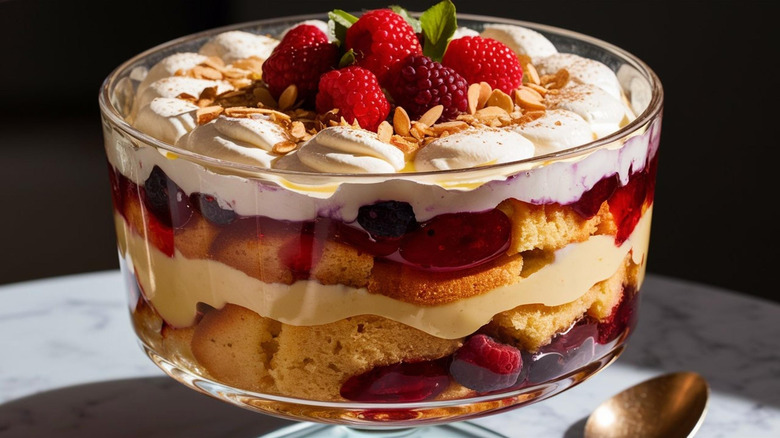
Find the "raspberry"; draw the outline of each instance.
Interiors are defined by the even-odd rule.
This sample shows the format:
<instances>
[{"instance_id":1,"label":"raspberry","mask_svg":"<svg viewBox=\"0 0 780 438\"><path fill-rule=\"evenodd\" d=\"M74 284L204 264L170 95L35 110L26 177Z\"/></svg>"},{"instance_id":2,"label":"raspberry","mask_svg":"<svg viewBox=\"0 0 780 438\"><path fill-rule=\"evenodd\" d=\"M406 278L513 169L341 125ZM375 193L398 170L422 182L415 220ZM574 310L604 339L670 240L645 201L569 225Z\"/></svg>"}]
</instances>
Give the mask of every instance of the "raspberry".
<instances>
[{"instance_id":1,"label":"raspberry","mask_svg":"<svg viewBox=\"0 0 780 438\"><path fill-rule=\"evenodd\" d=\"M508 345L499 343L485 335L479 334L469 338L459 350L455 352L450 369L451 376L461 385L479 392L486 392L498 390L514 386L520 374L523 365L521 353L518 349Z\"/></svg>"},{"instance_id":2,"label":"raspberry","mask_svg":"<svg viewBox=\"0 0 780 438\"><path fill-rule=\"evenodd\" d=\"M312 46L327 43L329 42L327 35L315 26L307 24L301 24L289 30L282 39L279 44L284 46L303 47Z\"/></svg>"},{"instance_id":3,"label":"raspberry","mask_svg":"<svg viewBox=\"0 0 780 438\"><path fill-rule=\"evenodd\" d=\"M400 363L377 367L363 374L350 377L343 385L340 392L343 397L349 400L365 402L415 402L431 399L435 397L446 389L450 380L447 373L446 358L416 362Z\"/></svg>"},{"instance_id":4,"label":"raspberry","mask_svg":"<svg viewBox=\"0 0 780 438\"><path fill-rule=\"evenodd\" d=\"M333 68L338 63L338 48L333 44L329 43L326 35L314 26L308 25L300 25L287 33L280 43L262 65L263 79L272 95L276 98L290 85L296 85L299 98L309 101L315 97L320 76L325 72Z\"/></svg>"},{"instance_id":5,"label":"raspberry","mask_svg":"<svg viewBox=\"0 0 780 438\"><path fill-rule=\"evenodd\" d=\"M388 9L379 9L366 12L351 26L346 31L345 46L347 50L351 49L355 52L358 65L372 71L383 86L391 66L412 54L422 54L422 48L413 28L407 23L403 17Z\"/></svg>"},{"instance_id":6,"label":"raspberry","mask_svg":"<svg viewBox=\"0 0 780 438\"><path fill-rule=\"evenodd\" d=\"M348 123L353 123L356 119L360 126L365 129L376 131L379 124L384 121L389 113L390 106L374 74L367 69L357 66L351 66L328 72L322 75L319 82L319 91L316 97L316 108L318 113L324 113L336 107Z\"/></svg>"},{"instance_id":7,"label":"raspberry","mask_svg":"<svg viewBox=\"0 0 780 438\"><path fill-rule=\"evenodd\" d=\"M455 119L458 114L466 111L468 107L468 83L463 77L452 69L432 60L428 57L423 55L411 55L395 65L388 76L387 87L396 104L403 107L413 118L419 118L431 107L441 104L444 108L441 118L443 121Z\"/></svg>"},{"instance_id":8,"label":"raspberry","mask_svg":"<svg viewBox=\"0 0 780 438\"><path fill-rule=\"evenodd\" d=\"M522 85L523 71L516 54L507 46L493 39L476 36L468 36L451 41L444 55L442 63L458 72L470 83L486 82L494 89L499 89L508 94Z\"/></svg>"}]
</instances>

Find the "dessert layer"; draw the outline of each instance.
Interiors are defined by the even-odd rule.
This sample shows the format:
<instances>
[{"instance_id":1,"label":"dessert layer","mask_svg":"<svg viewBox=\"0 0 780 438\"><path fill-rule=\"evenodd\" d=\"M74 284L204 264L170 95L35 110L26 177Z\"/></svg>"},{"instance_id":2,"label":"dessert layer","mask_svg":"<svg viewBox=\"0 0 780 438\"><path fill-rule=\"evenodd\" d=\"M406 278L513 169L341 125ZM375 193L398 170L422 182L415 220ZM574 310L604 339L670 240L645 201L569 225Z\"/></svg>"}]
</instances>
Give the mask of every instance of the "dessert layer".
<instances>
[{"instance_id":1,"label":"dessert layer","mask_svg":"<svg viewBox=\"0 0 780 438\"><path fill-rule=\"evenodd\" d=\"M617 247L613 236L593 236L584 242L571 244L555 252L555 260L522 279L518 271L516 283L500 287L481 295L437 306L416 305L369 292L364 288L355 288L342 285L325 285L309 280L299 280L291 285L262 282L217 261L185 258L178 250L172 258L164 254L132 230L120 215L115 216L120 251L130 269L135 273L145 294L166 322L176 327L187 327L195 321L197 304L202 302L218 309L228 303L243 306L263 316L288 324L300 326L319 325L358 315L373 314L400 322L438 337L451 339L465 336L475 331L497 314L524 304L560 305L576 300L598 282L610 277L620 266L630 250L635 263L643 264L648 243L652 209L648 209L628 239Z\"/></svg>"},{"instance_id":2,"label":"dessert layer","mask_svg":"<svg viewBox=\"0 0 780 438\"><path fill-rule=\"evenodd\" d=\"M562 161L544 166L539 162L530 167L521 165L489 170L473 169L466 173L409 176L348 178L319 176L285 176L278 174L257 174L257 180L234 175L225 175L209 168L149 147L134 148L130 145L113 143L127 141L117 134L106 132L108 160L123 176L142 186L156 165L160 168L187 194L198 192L213 196L226 208L244 216L263 216L275 219L294 221L312 220L317 217L326 217L351 222L357 217L358 207L389 199L410 203L419 222L441 214L492 209L503 200L512 198L533 204L557 203L563 205L574 203L606 176L616 175L623 186L632 174L646 168L656 154L660 132L660 122L650 126L647 132L628 139L622 147L606 148L571 161ZM258 202L258 196L262 196L263 202Z\"/></svg>"}]
</instances>

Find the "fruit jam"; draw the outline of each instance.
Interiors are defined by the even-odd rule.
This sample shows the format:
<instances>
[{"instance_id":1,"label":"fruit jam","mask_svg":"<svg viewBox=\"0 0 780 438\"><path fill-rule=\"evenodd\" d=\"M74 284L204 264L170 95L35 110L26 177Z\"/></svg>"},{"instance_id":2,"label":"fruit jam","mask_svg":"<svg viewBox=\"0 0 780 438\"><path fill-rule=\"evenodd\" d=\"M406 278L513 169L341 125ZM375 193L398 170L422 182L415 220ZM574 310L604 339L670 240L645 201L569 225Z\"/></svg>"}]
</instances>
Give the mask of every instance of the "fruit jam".
<instances>
[{"instance_id":1,"label":"fruit jam","mask_svg":"<svg viewBox=\"0 0 780 438\"><path fill-rule=\"evenodd\" d=\"M202 193L187 194L156 165L143 185L137 185L108 165L115 210L162 252L173 258L176 236L201 218L219 230L213 244L202 252L210 256L213 248L219 246L221 238L236 237L262 240L266 235L286 235L289 241L279 250L279 259L294 275L295 279L307 279L322 252L324 242L329 240L351 246L361 252L391 263L400 263L422 271L457 271L478 267L501 256L509 246L512 224L508 217L496 208L484 211L442 214L418 223L410 204L397 201L382 201L359 207L357 220L349 223L325 217L307 221L284 221L261 216L242 216L222 207L214 196ZM652 204L657 164L657 154L643 170L632 173L627 184L621 186L617 174L604 177L570 207L585 219L593 218L603 202L607 201L617 227L615 242L618 246L630 236L646 208ZM129 198L140 200L142 220L129 216L126 207Z\"/></svg>"},{"instance_id":2,"label":"fruit jam","mask_svg":"<svg viewBox=\"0 0 780 438\"><path fill-rule=\"evenodd\" d=\"M341 394L345 399L364 402L417 402L433 399L445 389L451 379L481 395L497 391L516 390L556 380L576 371L607 354L620 342L625 341L635 328L639 301L637 291L626 288L623 292L623 297L607 320L599 321L586 317L578 321L565 331L555 336L549 344L534 352L522 351L496 341L482 334L471 335L453 355L435 360L395 364L376 368L347 380L342 387Z\"/></svg>"}]
</instances>

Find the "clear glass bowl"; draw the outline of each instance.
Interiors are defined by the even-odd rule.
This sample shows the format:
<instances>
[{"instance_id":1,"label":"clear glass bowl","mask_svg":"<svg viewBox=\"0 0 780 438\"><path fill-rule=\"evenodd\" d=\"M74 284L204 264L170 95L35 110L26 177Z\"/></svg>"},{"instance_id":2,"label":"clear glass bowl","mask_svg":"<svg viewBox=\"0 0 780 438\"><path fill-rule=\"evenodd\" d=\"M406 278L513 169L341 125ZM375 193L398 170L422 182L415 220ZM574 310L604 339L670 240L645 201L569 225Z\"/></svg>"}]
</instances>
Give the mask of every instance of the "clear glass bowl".
<instances>
[{"instance_id":1,"label":"clear glass bowl","mask_svg":"<svg viewBox=\"0 0 780 438\"><path fill-rule=\"evenodd\" d=\"M154 64L172 53L196 50L212 36L230 29L276 35L292 24L321 16L299 16L253 22L184 37L151 49L123 63L106 79L99 96L112 189L121 269L127 281L131 318L143 349L167 374L196 390L240 406L284 418L368 429L391 429L452 423L512 409L545 399L584 381L617 358L634 326L646 262L664 94L656 74L635 56L602 41L561 29L503 18L459 15L459 24L479 30L485 22L514 24L540 31L562 51L601 61L615 72L636 118L619 131L579 147L523 161L464 170L374 175L297 173L236 164L182 150L136 130L127 121L139 81ZM490 386L495 375L460 358L458 349L479 332L521 351L522 365L511 382ZM367 233L365 218L387 213L412 208L414 216L400 237L376 238Z\"/></svg>"}]
</instances>

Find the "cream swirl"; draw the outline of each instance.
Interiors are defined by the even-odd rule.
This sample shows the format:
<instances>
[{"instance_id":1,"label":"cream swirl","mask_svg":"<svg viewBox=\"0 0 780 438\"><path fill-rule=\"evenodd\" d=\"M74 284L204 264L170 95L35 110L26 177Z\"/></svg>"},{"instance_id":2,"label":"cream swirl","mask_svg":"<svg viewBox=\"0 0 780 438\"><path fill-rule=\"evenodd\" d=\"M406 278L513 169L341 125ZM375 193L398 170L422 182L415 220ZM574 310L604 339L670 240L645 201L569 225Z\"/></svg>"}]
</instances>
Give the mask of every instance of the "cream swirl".
<instances>
[{"instance_id":1,"label":"cream swirl","mask_svg":"<svg viewBox=\"0 0 780 438\"><path fill-rule=\"evenodd\" d=\"M514 129L535 144L537 154L549 153L584 144L596 139L589 124L579 115L571 111L560 109L554 109L545 112L540 118L524 124L517 125Z\"/></svg>"},{"instance_id":2,"label":"cream swirl","mask_svg":"<svg viewBox=\"0 0 780 438\"><path fill-rule=\"evenodd\" d=\"M321 172L344 173L394 173L403 169L405 165L405 157L402 151L394 146L379 140L375 133L365 130L342 126L333 126L322 130L299 148L297 158L305 165L313 170Z\"/></svg>"},{"instance_id":3,"label":"cream swirl","mask_svg":"<svg viewBox=\"0 0 780 438\"><path fill-rule=\"evenodd\" d=\"M160 61L151 68L137 88L136 93L140 95L153 83L161 79L174 75L179 71L186 71L208 60L207 56L191 52L182 52L176 53L165 58Z\"/></svg>"},{"instance_id":4,"label":"cream swirl","mask_svg":"<svg viewBox=\"0 0 780 438\"><path fill-rule=\"evenodd\" d=\"M172 144L176 142L179 138L194 129L197 125L196 113L198 106L190 102L175 98L156 98L140 109L134 121L133 126L159 140Z\"/></svg>"},{"instance_id":5,"label":"cream swirl","mask_svg":"<svg viewBox=\"0 0 780 438\"><path fill-rule=\"evenodd\" d=\"M208 56L216 56L221 58L227 65L237 60L254 56L264 59L268 58L273 50L280 41L267 36L255 34L243 31L229 31L217 35L200 48L199 53Z\"/></svg>"},{"instance_id":6,"label":"cream swirl","mask_svg":"<svg viewBox=\"0 0 780 438\"><path fill-rule=\"evenodd\" d=\"M599 138L614 132L618 130L627 123L630 116L628 107L601 88L591 84L579 84L561 89L559 93L546 95L549 109L564 109L575 113L582 117L590 126L593 131Z\"/></svg>"},{"instance_id":7,"label":"cream swirl","mask_svg":"<svg viewBox=\"0 0 780 438\"><path fill-rule=\"evenodd\" d=\"M608 67L600 62L574 54L568 53L558 53L536 60L535 66L540 74L553 74L562 69L568 70L571 85L584 84L588 84L596 86L602 89L618 100L622 98L621 86L614 72Z\"/></svg>"},{"instance_id":8,"label":"cream swirl","mask_svg":"<svg viewBox=\"0 0 780 438\"><path fill-rule=\"evenodd\" d=\"M486 24L484 29L480 35L485 38L490 38L498 41L506 45L516 53L526 55L530 57L534 60L538 58L553 55L558 53L554 45L545 37L539 32L526 28L514 25L502 24Z\"/></svg>"},{"instance_id":9,"label":"cream swirl","mask_svg":"<svg viewBox=\"0 0 780 438\"><path fill-rule=\"evenodd\" d=\"M171 98L175 98L182 94L186 94L197 98L206 88L213 87L217 87L217 95L235 88L228 82L194 78L183 76L170 76L158 80L152 83L136 97L135 106L139 109L148 104L157 97Z\"/></svg>"},{"instance_id":10,"label":"cream swirl","mask_svg":"<svg viewBox=\"0 0 780 438\"><path fill-rule=\"evenodd\" d=\"M235 118L220 116L216 120L200 126L182 137L177 142L175 146L215 158L238 163L247 164L270 168L274 160L280 156L271 152L274 144L288 139L286 132L277 124L265 118Z\"/></svg>"},{"instance_id":11,"label":"cream swirl","mask_svg":"<svg viewBox=\"0 0 780 438\"><path fill-rule=\"evenodd\" d=\"M433 141L419 151L416 156L414 162L415 169L419 171L426 171L469 168L493 164L510 162L529 158L534 156L535 148L533 143L518 133L510 130L495 128L486 128L482 129L471 129L453 134Z\"/></svg>"}]
</instances>

